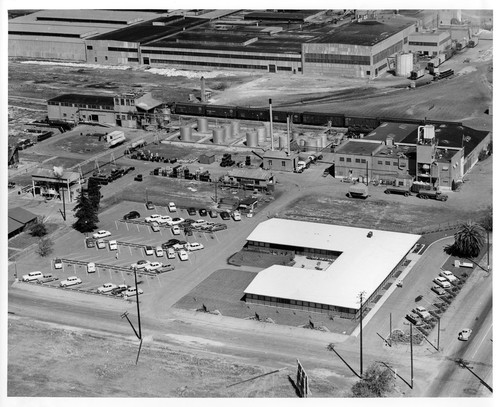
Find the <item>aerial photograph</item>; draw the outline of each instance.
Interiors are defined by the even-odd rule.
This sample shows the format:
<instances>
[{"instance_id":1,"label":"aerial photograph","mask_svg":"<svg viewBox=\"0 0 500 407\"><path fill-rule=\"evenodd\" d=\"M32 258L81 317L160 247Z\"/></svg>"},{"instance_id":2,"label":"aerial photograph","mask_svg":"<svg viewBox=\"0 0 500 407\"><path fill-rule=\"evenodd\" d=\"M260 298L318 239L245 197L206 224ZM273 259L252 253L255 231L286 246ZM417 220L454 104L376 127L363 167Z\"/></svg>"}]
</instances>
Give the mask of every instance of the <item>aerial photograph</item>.
<instances>
[{"instance_id":1,"label":"aerial photograph","mask_svg":"<svg viewBox=\"0 0 500 407\"><path fill-rule=\"evenodd\" d=\"M5 167L4 231L2 297L2 406L160 403L230 402L236 399L288 404L304 398L340 403L382 398L395 405L404 402L493 406L493 6L487 2L468 5L468 9L331 9L304 3L273 9L263 3L241 3L251 8L192 8L172 2L149 5L126 2L127 9L71 4L35 9L8 1L2 22L3 54L2 115ZM323 7L350 3L322 2Z\"/></svg>"}]
</instances>

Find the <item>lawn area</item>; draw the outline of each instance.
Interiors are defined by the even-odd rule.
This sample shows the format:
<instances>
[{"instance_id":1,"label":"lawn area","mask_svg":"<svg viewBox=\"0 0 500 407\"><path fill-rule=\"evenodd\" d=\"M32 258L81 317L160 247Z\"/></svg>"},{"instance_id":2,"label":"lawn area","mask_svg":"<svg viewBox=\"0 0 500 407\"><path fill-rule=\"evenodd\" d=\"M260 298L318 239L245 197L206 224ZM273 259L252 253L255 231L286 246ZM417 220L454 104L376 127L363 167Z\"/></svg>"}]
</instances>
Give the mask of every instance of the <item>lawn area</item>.
<instances>
[{"instance_id":1,"label":"lawn area","mask_svg":"<svg viewBox=\"0 0 500 407\"><path fill-rule=\"evenodd\" d=\"M30 235L29 231L25 231L20 234L14 237L8 241L8 246L12 248L23 249L28 247L33 244L38 242L40 238ZM57 230L59 225L54 223L46 223L47 231L48 232L46 236L48 237L56 230Z\"/></svg>"},{"instance_id":2,"label":"lawn area","mask_svg":"<svg viewBox=\"0 0 500 407\"><path fill-rule=\"evenodd\" d=\"M253 251L241 250L233 255L228 259L228 263L232 265L241 266L250 266L254 267L265 268L269 267L273 265L286 265L293 259L293 255L287 255L266 253Z\"/></svg>"},{"instance_id":3,"label":"lawn area","mask_svg":"<svg viewBox=\"0 0 500 407\"><path fill-rule=\"evenodd\" d=\"M261 320L269 318L277 324L297 327L307 325L312 321L316 327L325 327L331 332L350 334L358 324L355 320L344 319L339 317L331 317L326 314L317 313L292 309L249 304L243 301L244 291L256 275L256 273L242 270L223 269L215 272L202 282L173 306L175 307L193 311L201 309L203 305L210 311L218 310L223 316L243 319L254 318L257 313Z\"/></svg>"}]
</instances>

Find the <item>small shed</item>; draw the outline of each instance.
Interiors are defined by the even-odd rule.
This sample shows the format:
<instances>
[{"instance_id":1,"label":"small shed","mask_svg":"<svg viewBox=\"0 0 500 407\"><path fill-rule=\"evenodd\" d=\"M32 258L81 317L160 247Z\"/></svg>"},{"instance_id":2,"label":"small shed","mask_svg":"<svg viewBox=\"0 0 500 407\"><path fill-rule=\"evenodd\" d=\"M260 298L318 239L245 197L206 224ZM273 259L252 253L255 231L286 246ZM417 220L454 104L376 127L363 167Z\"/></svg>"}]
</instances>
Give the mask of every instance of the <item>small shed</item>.
<instances>
[{"instance_id":1,"label":"small shed","mask_svg":"<svg viewBox=\"0 0 500 407\"><path fill-rule=\"evenodd\" d=\"M37 215L20 207L9 209L8 214L8 239L20 233L34 224L37 223L38 219Z\"/></svg>"},{"instance_id":2,"label":"small shed","mask_svg":"<svg viewBox=\"0 0 500 407\"><path fill-rule=\"evenodd\" d=\"M199 160L198 160L200 164L210 164L214 162L215 162L215 154L203 154L199 156Z\"/></svg>"}]
</instances>

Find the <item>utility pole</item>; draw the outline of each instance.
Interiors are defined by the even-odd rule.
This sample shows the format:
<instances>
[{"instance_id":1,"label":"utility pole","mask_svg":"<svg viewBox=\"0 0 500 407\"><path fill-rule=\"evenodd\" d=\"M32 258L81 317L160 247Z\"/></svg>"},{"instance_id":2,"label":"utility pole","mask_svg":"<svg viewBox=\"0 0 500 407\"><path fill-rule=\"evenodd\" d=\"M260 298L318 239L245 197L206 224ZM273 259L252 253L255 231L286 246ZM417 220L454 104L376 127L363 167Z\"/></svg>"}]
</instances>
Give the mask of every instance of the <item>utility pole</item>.
<instances>
[{"instance_id":1,"label":"utility pole","mask_svg":"<svg viewBox=\"0 0 500 407\"><path fill-rule=\"evenodd\" d=\"M269 102L270 120L270 129L271 147L271 151L275 150L274 149L273 129L273 125L272 108L272 100L270 97Z\"/></svg>"},{"instance_id":2,"label":"utility pole","mask_svg":"<svg viewBox=\"0 0 500 407\"><path fill-rule=\"evenodd\" d=\"M410 322L410 347L411 365L411 384L410 386L413 390L413 341L412 326L413 326Z\"/></svg>"},{"instance_id":3,"label":"utility pole","mask_svg":"<svg viewBox=\"0 0 500 407\"><path fill-rule=\"evenodd\" d=\"M390 332L389 339L390 345L392 348L392 313L390 313L389 323L390 327Z\"/></svg>"},{"instance_id":4,"label":"utility pole","mask_svg":"<svg viewBox=\"0 0 500 407\"><path fill-rule=\"evenodd\" d=\"M362 329L363 323L362 325L363 311L363 297L365 293L364 291L359 294L360 302L360 377L364 376L363 375L363 344Z\"/></svg>"},{"instance_id":5,"label":"utility pole","mask_svg":"<svg viewBox=\"0 0 500 407\"><path fill-rule=\"evenodd\" d=\"M439 352L440 336L440 318L438 318L438 322L437 339L437 348Z\"/></svg>"}]
</instances>

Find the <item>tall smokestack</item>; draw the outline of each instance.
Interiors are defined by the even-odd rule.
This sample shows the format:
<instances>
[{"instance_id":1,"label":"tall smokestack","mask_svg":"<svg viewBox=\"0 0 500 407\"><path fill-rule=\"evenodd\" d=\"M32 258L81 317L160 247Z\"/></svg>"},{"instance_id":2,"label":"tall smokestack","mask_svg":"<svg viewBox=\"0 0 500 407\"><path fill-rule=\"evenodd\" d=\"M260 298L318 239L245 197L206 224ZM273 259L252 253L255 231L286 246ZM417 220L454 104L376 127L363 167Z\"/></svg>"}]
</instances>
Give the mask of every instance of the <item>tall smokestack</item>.
<instances>
[{"instance_id":1,"label":"tall smokestack","mask_svg":"<svg viewBox=\"0 0 500 407\"><path fill-rule=\"evenodd\" d=\"M272 118L273 120L272 111L272 100L270 97L269 102L270 120L270 129L271 145L271 149L273 152L274 148L273 129L273 123Z\"/></svg>"},{"instance_id":2,"label":"tall smokestack","mask_svg":"<svg viewBox=\"0 0 500 407\"><path fill-rule=\"evenodd\" d=\"M205 79L202 75L201 80L201 102L204 103L206 102L206 98L205 83Z\"/></svg>"},{"instance_id":3,"label":"tall smokestack","mask_svg":"<svg viewBox=\"0 0 500 407\"><path fill-rule=\"evenodd\" d=\"M287 115L287 154L291 153L290 152L290 117L291 116Z\"/></svg>"}]
</instances>

